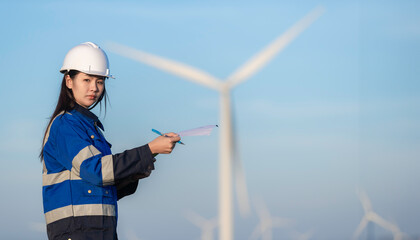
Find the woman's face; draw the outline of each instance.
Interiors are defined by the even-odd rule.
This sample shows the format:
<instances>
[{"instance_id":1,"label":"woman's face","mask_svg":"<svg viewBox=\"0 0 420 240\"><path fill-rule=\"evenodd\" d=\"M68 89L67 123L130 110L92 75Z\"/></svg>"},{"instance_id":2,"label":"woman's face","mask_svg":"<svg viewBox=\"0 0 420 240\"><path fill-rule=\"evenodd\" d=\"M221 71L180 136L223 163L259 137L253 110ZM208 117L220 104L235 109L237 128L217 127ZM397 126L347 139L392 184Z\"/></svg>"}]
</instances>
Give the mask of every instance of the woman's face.
<instances>
[{"instance_id":1,"label":"woman's face","mask_svg":"<svg viewBox=\"0 0 420 240\"><path fill-rule=\"evenodd\" d=\"M66 75L66 86L70 89L72 89L73 95L77 103L83 107L88 108L95 103L102 94L104 90L105 85L104 81L105 81L103 77L95 76L86 74L81 72L75 75L73 79Z\"/></svg>"}]
</instances>

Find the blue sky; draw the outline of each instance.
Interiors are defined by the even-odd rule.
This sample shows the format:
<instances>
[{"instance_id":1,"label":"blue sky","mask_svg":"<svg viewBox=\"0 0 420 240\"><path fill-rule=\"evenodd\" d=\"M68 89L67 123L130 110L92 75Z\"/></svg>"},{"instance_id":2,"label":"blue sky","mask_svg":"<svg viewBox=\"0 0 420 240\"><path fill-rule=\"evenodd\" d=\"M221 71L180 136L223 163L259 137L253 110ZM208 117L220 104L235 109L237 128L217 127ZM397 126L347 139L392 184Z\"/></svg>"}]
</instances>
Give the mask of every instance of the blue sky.
<instances>
[{"instance_id":1,"label":"blue sky","mask_svg":"<svg viewBox=\"0 0 420 240\"><path fill-rule=\"evenodd\" d=\"M4 166L0 178L2 188L0 234L1 239L45 239L41 192L41 165L37 158L44 129L56 103L62 75L58 72L65 54L71 47L86 41L96 42L108 52L112 73L117 78L106 83L111 102L106 115L102 114L106 137L112 144L115 153L147 143L155 137L150 128L166 131L179 131L203 125L219 123L219 96L216 92L109 52L106 47L107 42L116 42L191 65L223 79L319 4L327 12L254 76L233 90L234 111L240 155L245 168L248 188L253 206L249 218L240 218L235 207L235 235L237 239L248 239L259 221L254 202L262 198L273 216L295 219L294 226L273 229L274 239L287 239L292 231L304 232L313 231L313 239L350 239L362 217L363 211L356 194L356 187L364 188L371 199L375 211L386 219L398 224L402 231L412 236L419 236L420 210L419 173L420 121L420 4L416 1L283 1L111 1L1 1L0 6L0 69L2 73L0 95L3 113L0 119L0 158ZM219 131L208 137L185 137L186 146L177 146L172 155L159 157L152 176L142 181L135 195L122 200L119 205L119 235L121 239L198 239L201 231L184 217L189 209L207 218L217 217L218 145ZM375 236L391 236L387 231L375 226Z\"/></svg>"}]
</instances>

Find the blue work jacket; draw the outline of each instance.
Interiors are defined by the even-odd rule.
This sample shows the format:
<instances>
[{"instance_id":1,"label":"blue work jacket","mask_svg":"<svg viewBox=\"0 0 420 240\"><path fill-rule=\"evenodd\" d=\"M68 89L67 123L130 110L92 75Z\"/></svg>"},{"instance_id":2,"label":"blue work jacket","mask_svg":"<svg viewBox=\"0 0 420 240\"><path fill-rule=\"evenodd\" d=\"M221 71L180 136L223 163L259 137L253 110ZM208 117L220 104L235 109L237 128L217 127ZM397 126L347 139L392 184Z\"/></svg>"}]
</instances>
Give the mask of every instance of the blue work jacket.
<instances>
[{"instance_id":1,"label":"blue work jacket","mask_svg":"<svg viewBox=\"0 0 420 240\"><path fill-rule=\"evenodd\" d=\"M111 154L111 146L106 140L102 133L103 127L101 123L93 113L77 104L74 109L69 111L60 113L52 122L48 128L44 142L43 155L43 205L49 239L79 240L96 239L117 239L116 229L118 213L117 208L117 200L136 191L139 179L149 176L154 167L154 158L147 144L118 154Z\"/></svg>"}]
</instances>

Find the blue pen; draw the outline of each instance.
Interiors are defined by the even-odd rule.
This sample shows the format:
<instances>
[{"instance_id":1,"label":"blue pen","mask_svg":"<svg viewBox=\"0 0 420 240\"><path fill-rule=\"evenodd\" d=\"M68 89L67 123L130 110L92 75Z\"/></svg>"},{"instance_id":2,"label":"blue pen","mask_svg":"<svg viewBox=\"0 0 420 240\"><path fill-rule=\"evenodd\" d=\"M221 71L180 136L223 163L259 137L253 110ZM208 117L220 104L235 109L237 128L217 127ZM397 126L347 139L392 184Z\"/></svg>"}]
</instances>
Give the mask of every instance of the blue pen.
<instances>
[{"instance_id":1,"label":"blue pen","mask_svg":"<svg viewBox=\"0 0 420 240\"><path fill-rule=\"evenodd\" d=\"M159 131L155 129L152 129L153 132L157 134L162 136L169 137L169 136L163 134ZM182 142L180 141L176 142L179 143L183 145L186 145Z\"/></svg>"}]
</instances>

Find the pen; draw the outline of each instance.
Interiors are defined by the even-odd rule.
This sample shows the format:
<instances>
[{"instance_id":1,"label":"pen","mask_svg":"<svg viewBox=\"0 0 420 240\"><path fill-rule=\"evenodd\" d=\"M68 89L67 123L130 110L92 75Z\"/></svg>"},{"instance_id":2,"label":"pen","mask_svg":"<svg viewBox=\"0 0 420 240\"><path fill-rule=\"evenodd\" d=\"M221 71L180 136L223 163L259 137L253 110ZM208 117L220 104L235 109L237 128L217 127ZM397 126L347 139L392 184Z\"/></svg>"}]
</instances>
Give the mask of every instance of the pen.
<instances>
[{"instance_id":1,"label":"pen","mask_svg":"<svg viewBox=\"0 0 420 240\"><path fill-rule=\"evenodd\" d=\"M169 136L163 134L159 131L155 129L152 129L153 132L157 134L162 136L169 137ZM176 142L179 143L183 145L186 145L182 142L180 141Z\"/></svg>"}]
</instances>

